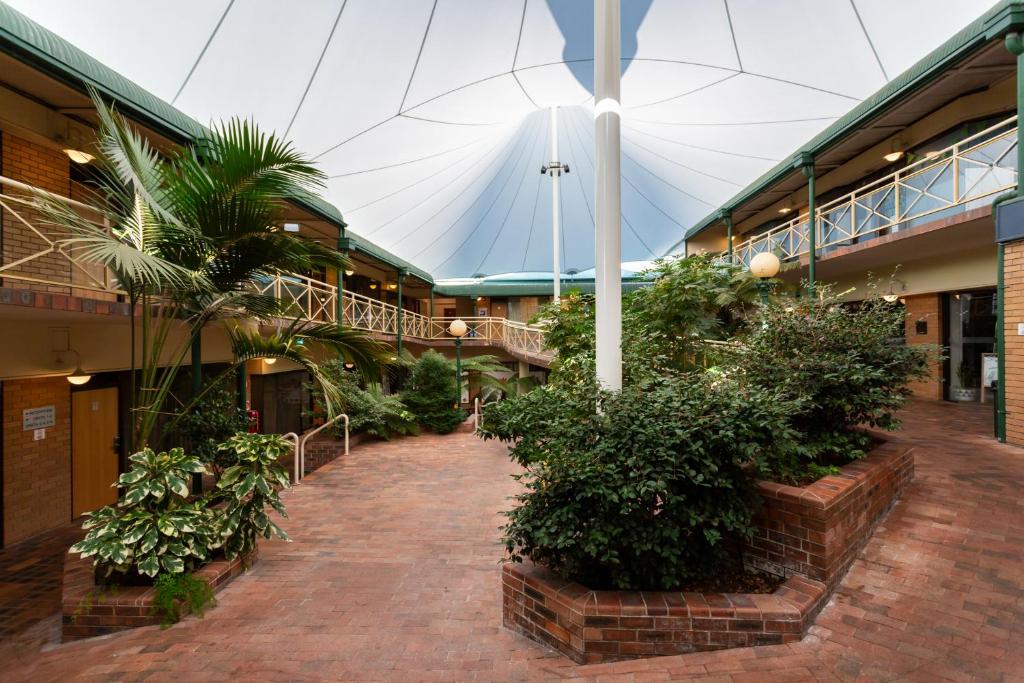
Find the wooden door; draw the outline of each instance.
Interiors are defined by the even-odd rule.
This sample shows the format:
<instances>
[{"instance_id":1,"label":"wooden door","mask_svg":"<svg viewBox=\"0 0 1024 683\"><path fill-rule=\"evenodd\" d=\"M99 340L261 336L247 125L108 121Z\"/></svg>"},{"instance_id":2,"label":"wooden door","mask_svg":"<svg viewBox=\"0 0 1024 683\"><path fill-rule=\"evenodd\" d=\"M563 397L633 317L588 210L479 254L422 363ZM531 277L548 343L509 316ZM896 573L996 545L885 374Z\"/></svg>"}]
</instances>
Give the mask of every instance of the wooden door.
<instances>
[{"instance_id":1,"label":"wooden door","mask_svg":"<svg viewBox=\"0 0 1024 683\"><path fill-rule=\"evenodd\" d=\"M117 447L118 425L118 389L113 387L72 393L72 438L73 516L78 517L84 513L117 502L117 489L111 486L119 476Z\"/></svg>"}]
</instances>

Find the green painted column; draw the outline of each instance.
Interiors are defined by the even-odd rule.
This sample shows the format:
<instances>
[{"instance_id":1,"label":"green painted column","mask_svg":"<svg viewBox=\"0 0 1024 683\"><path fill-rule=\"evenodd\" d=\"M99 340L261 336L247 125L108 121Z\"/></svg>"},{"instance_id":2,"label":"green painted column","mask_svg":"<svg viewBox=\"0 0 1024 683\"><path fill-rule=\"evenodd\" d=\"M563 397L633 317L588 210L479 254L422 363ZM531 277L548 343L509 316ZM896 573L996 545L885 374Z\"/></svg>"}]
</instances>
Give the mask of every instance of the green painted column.
<instances>
[{"instance_id":1,"label":"green painted column","mask_svg":"<svg viewBox=\"0 0 1024 683\"><path fill-rule=\"evenodd\" d=\"M462 373L461 368L461 349L462 337L455 337L456 376L457 398L456 407L461 407L461 402Z\"/></svg>"},{"instance_id":2,"label":"green painted column","mask_svg":"<svg viewBox=\"0 0 1024 683\"><path fill-rule=\"evenodd\" d=\"M191 394L193 398L199 395L202 387L202 361L201 338L201 329L195 336L191 345Z\"/></svg>"},{"instance_id":3,"label":"green painted column","mask_svg":"<svg viewBox=\"0 0 1024 683\"><path fill-rule=\"evenodd\" d=\"M727 233L727 254L729 263L733 263L733 226L731 210L727 209L722 209L719 213L719 219L723 221L726 227Z\"/></svg>"},{"instance_id":4,"label":"green painted column","mask_svg":"<svg viewBox=\"0 0 1024 683\"><path fill-rule=\"evenodd\" d=\"M239 409L243 410L247 410L247 384L246 363L242 363L238 369L237 384L237 404Z\"/></svg>"},{"instance_id":5,"label":"green painted column","mask_svg":"<svg viewBox=\"0 0 1024 683\"><path fill-rule=\"evenodd\" d=\"M432 318L434 317L434 299L435 297L434 286L432 283L430 286L430 298L429 317Z\"/></svg>"},{"instance_id":6,"label":"green painted column","mask_svg":"<svg viewBox=\"0 0 1024 683\"><path fill-rule=\"evenodd\" d=\"M397 272L397 303L396 326L396 344L398 356L401 357L403 348L402 329L403 299L403 289L404 271L400 269Z\"/></svg>"},{"instance_id":7,"label":"green painted column","mask_svg":"<svg viewBox=\"0 0 1024 683\"><path fill-rule=\"evenodd\" d=\"M997 439L1002 442L1006 442L1006 413L1005 336L1006 319L1005 314L1005 289L1004 268L1005 246L1000 242L997 246L997 311L996 332L997 376L998 386L995 429ZM1018 32L1009 32L1005 38L1005 48L1016 57L1017 62L1016 83L1016 107L1019 118L1024 110L1024 36ZM1017 132L1017 157L1018 181L1016 193L1019 197L1023 194L1019 174L1024 171L1024 127L1018 119Z\"/></svg>"},{"instance_id":8,"label":"green painted column","mask_svg":"<svg viewBox=\"0 0 1024 683\"><path fill-rule=\"evenodd\" d=\"M793 159L793 167L801 170L807 179L808 189L808 294L813 295L816 282L816 212L815 189L815 162L812 154L808 152L801 152Z\"/></svg>"}]
</instances>

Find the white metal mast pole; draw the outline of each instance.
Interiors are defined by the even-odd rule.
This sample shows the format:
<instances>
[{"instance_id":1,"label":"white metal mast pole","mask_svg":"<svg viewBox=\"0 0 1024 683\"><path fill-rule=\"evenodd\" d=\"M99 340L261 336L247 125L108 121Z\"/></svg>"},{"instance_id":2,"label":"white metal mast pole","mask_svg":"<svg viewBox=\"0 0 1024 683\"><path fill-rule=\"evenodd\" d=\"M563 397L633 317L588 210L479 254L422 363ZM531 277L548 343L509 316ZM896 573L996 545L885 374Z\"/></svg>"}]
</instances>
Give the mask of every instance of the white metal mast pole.
<instances>
[{"instance_id":1,"label":"white metal mast pole","mask_svg":"<svg viewBox=\"0 0 1024 683\"><path fill-rule=\"evenodd\" d=\"M560 184L561 168L558 155L557 114L557 107L551 107L550 112L551 140L551 161L549 166L552 179L552 233L553 255L553 302L557 304L560 300L560 279L561 267L560 244Z\"/></svg>"},{"instance_id":2,"label":"white metal mast pole","mask_svg":"<svg viewBox=\"0 0 1024 683\"><path fill-rule=\"evenodd\" d=\"M596 304L596 369L598 382L606 389L619 392L622 386L621 314L621 177L620 138L620 79L621 69L620 0L595 0L595 131L596 151L595 282Z\"/></svg>"}]
</instances>

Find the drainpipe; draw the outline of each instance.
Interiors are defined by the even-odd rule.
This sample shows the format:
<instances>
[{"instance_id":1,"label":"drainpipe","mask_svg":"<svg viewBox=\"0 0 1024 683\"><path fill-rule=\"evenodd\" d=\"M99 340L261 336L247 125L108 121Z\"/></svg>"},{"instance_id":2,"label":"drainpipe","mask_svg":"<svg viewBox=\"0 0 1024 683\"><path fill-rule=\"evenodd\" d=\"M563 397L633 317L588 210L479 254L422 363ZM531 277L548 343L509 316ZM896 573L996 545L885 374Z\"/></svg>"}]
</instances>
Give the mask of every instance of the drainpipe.
<instances>
[{"instance_id":1,"label":"drainpipe","mask_svg":"<svg viewBox=\"0 0 1024 683\"><path fill-rule=\"evenodd\" d=\"M808 181L808 242L809 248L808 295L813 297L816 283L816 227L815 176L815 164L813 155L808 152L802 152L794 158L793 167L801 169Z\"/></svg>"},{"instance_id":2,"label":"drainpipe","mask_svg":"<svg viewBox=\"0 0 1024 683\"><path fill-rule=\"evenodd\" d=\"M434 288L434 284L430 284L430 296L429 313L429 317L432 319L434 316L434 301L435 295Z\"/></svg>"}]
</instances>

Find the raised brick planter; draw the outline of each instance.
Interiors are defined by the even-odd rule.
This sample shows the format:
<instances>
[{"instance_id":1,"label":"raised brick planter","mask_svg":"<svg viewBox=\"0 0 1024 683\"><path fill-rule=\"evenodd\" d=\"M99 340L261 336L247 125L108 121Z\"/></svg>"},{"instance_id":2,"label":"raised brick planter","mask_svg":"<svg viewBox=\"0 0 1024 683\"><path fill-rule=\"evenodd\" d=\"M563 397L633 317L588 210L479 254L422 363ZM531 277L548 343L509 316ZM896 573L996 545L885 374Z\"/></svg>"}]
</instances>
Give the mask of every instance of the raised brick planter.
<instances>
[{"instance_id":1,"label":"raised brick planter","mask_svg":"<svg viewBox=\"0 0 1024 683\"><path fill-rule=\"evenodd\" d=\"M62 640L66 642L160 623L159 616L151 614L155 589L150 586L131 586L108 588L95 585L92 559L68 552L65 557L62 599ZM196 577L206 581L216 594L230 581L243 572L258 559L258 550L246 558L240 558L230 561L224 559L212 561L194 573ZM188 605L182 605L182 615L188 612Z\"/></svg>"},{"instance_id":2,"label":"raised brick planter","mask_svg":"<svg viewBox=\"0 0 1024 683\"><path fill-rule=\"evenodd\" d=\"M757 483L765 504L756 521L757 530L744 555L748 565L789 577L773 594L708 594L653 591L594 591L576 583L565 581L532 564L506 564L503 573L503 621L505 626L557 649L580 664L735 647L793 642L802 638L831 593L882 518L914 477L913 448L887 441L875 449L866 458L843 467L838 473L801 488L768 482Z\"/></svg>"},{"instance_id":3,"label":"raised brick planter","mask_svg":"<svg viewBox=\"0 0 1024 683\"><path fill-rule=\"evenodd\" d=\"M745 646L778 644L800 640L827 597L824 583L793 576L772 594L710 594L664 591L593 591L579 584L561 580L545 569L531 564L506 564L503 571L503 621L505 626L554 648L581 664Z\"/></svg>"},{"instance_id":4,"label":"raised brick planter","mask_svg":"<svg viewBox=\"0 0 1024 683\"><path fill-rule=\"evenodd\" d=\"M839 474L825 477L805 487L797 487L768 482L758 482L758 489L764 499L764 505L756 521L758 531L744 554L748 566L787 576L795 574L821 581L833 589L870 537L873 531L913 478L914 466L912 447L887 441L877 447L865 458L842 467Z\"/></svg>"}]
</instances>

